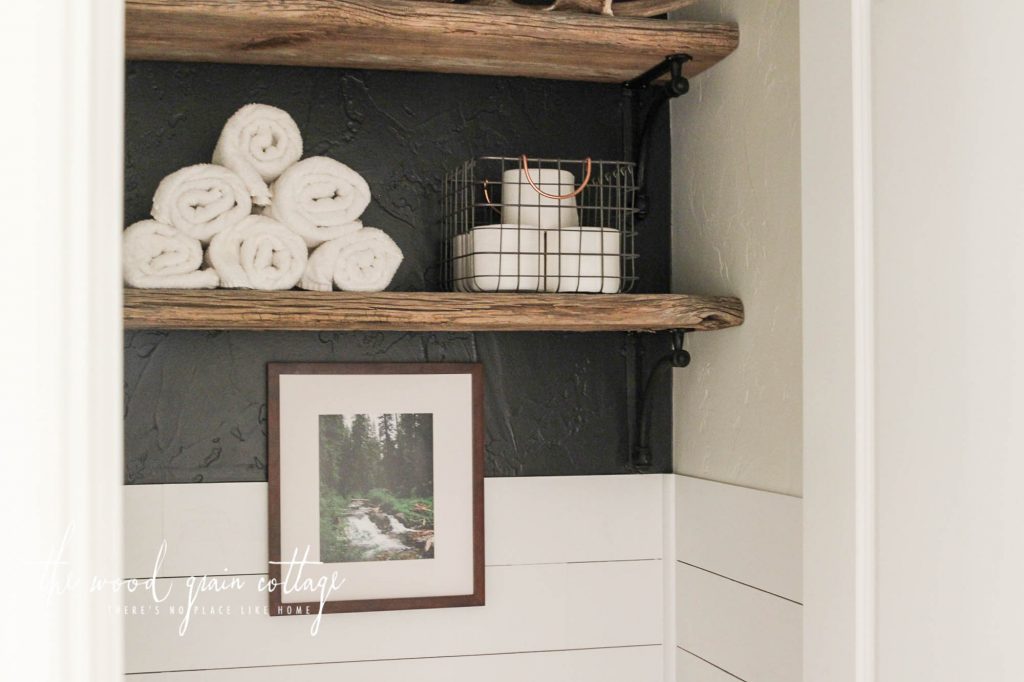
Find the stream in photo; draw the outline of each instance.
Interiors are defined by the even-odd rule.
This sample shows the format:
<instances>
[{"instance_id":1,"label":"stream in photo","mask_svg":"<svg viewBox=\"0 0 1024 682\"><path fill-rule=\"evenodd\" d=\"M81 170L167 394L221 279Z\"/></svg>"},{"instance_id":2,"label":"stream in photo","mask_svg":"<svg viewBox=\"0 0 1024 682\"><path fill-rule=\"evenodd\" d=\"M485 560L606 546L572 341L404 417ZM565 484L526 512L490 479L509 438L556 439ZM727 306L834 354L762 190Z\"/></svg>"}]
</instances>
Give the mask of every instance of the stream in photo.
<instances>
[{"instance_id":1,"label":"stream in photo","mask_svg":"<svg viewBox=\"0 0 1024 682\"><path fill-rule=\"evenodd\" d=\"M414 530L409 528L395 515L387 513L363 499L350 500L349 507L336 520L338 539L362 554L362 560L369 561L404 559L418 559L433 558L434 530Z\"/></svg>"}]
</instances>

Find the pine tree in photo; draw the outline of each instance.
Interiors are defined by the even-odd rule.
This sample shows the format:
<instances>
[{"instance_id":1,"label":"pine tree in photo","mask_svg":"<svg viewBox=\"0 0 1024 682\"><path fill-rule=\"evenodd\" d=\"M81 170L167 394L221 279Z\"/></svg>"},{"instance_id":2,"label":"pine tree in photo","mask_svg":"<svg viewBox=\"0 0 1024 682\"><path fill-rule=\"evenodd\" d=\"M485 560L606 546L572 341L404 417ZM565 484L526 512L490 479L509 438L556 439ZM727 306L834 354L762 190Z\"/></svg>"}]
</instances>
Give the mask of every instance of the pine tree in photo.
<instances>
[{"instance_id":1,"label":"pine tree in photo","mask_svg":"<svg viewBox=\"0 0 1024 682\"><path fill-rule=\"evenodd\" d=\"M341 492L340 482L342 463L345 453L350 446L351 434L344 417L340 415L320 415L320 485L336 492Z\"/></svg>"},{"instance_id":2,"label":"pine tree in photo","mask_svg":"<svg viewBox=\"0 0 1024 682\"><path fill-rule=\"evenodd\" d=\"M396 414L386 413L379 416L378 432L381 442L381 485L396 494L401 491L402 464L398 455L397 444L397 431Z\"/></svg>"},{"instance_id":3,"label":"pine tree in photo","mask_svg":"<svg viewBox=\"0 0 1024 682\"><path fill-rule=\"evenodd\" d=\"M342 486L348 495L365 495L375 487L375 472L379 458L379 443L377 439L376 429L372 419L367 414L356 414L352 420L351 435L351 444L345 456L342 473Z\"/></svg>"}]
</instances>

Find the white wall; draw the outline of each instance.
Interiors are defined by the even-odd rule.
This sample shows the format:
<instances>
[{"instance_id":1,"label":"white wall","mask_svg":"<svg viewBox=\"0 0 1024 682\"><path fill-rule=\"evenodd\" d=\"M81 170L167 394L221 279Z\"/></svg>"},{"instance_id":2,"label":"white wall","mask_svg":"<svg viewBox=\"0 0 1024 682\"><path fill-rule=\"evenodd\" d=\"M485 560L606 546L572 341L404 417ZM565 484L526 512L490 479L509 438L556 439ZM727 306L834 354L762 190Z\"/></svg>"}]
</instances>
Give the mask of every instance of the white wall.
<instances>
[{"instance_id":1,"label":"white wall","mask_svg":"<svg viewBox=\"0 0 1024 682\"><path fill-rule=\"evenodd\" d=\"M1024 629L1024 493L1024 359L1024 62L1020 50L1024 3L1014 0L973 3L951 0L907 0L872 3L876 310L877 680L982 681L1024 680L1024 662L1020 650Z\"/></svg>"},{"instance_id":2,"label":"white wall","mask_svg":"<svg viewBox=\"0 0 1024 682\"><path fill-rule=\"evenodd\" d=\"M678 473L798 496L802 490L800 138L798 3L788 0L723 0L700 3L679 13L680 18L737 21L742 33L738 50L714 68L693 80L691 93L672 103L673 163L673 289L677 291L739 295L746 305L746 322L741 328L692 337L687 342L694 359L689 368L675 371L675 466Z\"/></svg>"},{"instance_id":3,"label":"white wall","mask_svg":"<svg viewBox=\"0 0 1024 682\"><path fill-rule=\"evenodd\" d=\"M146 589L126 595L126 670L135 682L225 682L288 679L316 682L338 679L445 680L644 682L705 682L738 678L748 682L797 682L801 663L801 499L678 475L503 478L486 480L486 522L487 606L472 608L327 615L316 638L309 634L310 617L271 618L253 610L267 603L253 583L267 569L266 483L125 486L125 576L149 577L161 542L168 543L155 592L172 591L157 613ZM187 575L239 576L247 589L201 594L187 633L179 635L180 616L169 609L185 602Z\"/></svg>"},{"instance_id":4,"label":"white wall","mask_svg":"<svg viewBox=\"0 0 1024 682\"><path fill-rule=\"evenodd\" d=\"M675 579L673 587L676 616L674 679L678 682L726 682L737 679L747 682L798 682L801 678L801 625L802 611L801 546L802 502L799 498L675 475Z\"/></svg>"},{"instance_id":5,"label":"white wall","mask_svg":"<svg viewBox=\"0 0 1024 682\"><path fill-rule=\"evenodd\" d=\"M180 616L168 610L184 603L188 591L185 579L169 577L157 581L157 593L173 590L157 614L150 594L140 591L126 596L126 670L137 682L167 680L183 682L292 679L313 682L341 679L469 681L473 680L559 682L570 680L661 682L665 665L666 583L666 513L673 497L670 476L617 476L486 478L485 497L487 605L482 607L325 615L317 636L310 635L312 616L270 617L254 610L266 605L267 594L257 590L256 580L267 568L266 483L246 483L131 486L125 488L125 575L149 577L161 541L168 542L160 576L238 576L245 589L203 594L187 631L179 636Z\"/></svg>"},{"instance_id":6,"label":"white wall","mask_svg":"<svg viewBox=\"0 0 1024 682\"><path fill-rule=\"evenodd\" d=\"M677 573L674 587L677 628L676 678L681 682L740 680L747 682L795 682L801 678L802 646L801 503L793 496L802 494L802 389L800 113L798 3L785 0L722 0L700 3L679 13L680 18L737 21L741 35L739 49L716 67L693 80L691 92L672 103L673 203L673 290L740 295L745 304L746 320L742 327L687 339L694 362L674 375L674 439L676 483Z\"/></svg>"},{"instance_id":7,"label":"white wall","mask_svg":"<svg viewBox=\"0 0 1024 682\"><path fill-rule=\"evenodd\" d=\"M1015 0L985 2L848 0L831 3L801 2L803 71L806 442L812 456L805 461L805 679L809 682L1008 681L1024 679L1024 659L1020 656L1024 595L1024 498L1018 490L1024 474L1024 365L1019 356L1024 334L1024 208L1024 147L1019 28L1024 22L1024 5Z\"/></svg>"}]
</instances>

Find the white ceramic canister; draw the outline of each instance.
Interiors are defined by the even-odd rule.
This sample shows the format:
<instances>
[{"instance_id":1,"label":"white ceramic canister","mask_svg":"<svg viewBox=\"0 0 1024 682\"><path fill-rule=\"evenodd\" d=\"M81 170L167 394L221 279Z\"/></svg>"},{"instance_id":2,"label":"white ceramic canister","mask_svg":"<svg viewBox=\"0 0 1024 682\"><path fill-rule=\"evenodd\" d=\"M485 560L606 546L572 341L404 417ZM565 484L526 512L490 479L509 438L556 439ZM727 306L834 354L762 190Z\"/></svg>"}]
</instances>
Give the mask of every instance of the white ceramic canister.
<instances>
[{"instance_id":1,"label":"white ceramic canister","mask_svg":"<svg viewBox=\"0 0 1024 682\"><path fill-rule=\"evenodd\" d=\"M465 278L467 290L492 292L501 291L541 291L543 284L543 231L534 226L510 224L497 224L474 227L470 232L467 252Z\"/></svg>"},{"instance_id":2,"label":"white ceramic canister","mask_svg":"<svg viewBox=\"0 0 1024 682\"><path fill-rule=\"evenodd\" d=\"M502 176L501 212L503 224L537 226L543 229L579 226L579 216L575 197L557 199L544 196L532 187L523 169L505 170ZM539 189L549 195L560 196L572 194L576 189L574 175L569 171L549 168L539 169L528 169L529 177Z\"/></svg>"},{"instance_id":3,"label":"white ceramic canister","mask_svg":"<svg viewBox=\"0 0 1024 682\"><path fill-rule=\"evenodd\" d=\"M549 230L545 234L545 291L565 293L619 293L622 289L621 232L615 228L585 227Z\"/></svg>"},{"instance_id":4,"label":"white ceramic canister","mask_svg":"<svg viewBox=\"0 0 1024 682\"><path fill-rule=\"evenodd\" d=\"M459 292L465 292L469 291L467 275L469 257L469 248L470 234L464 233L455 236L452 240L452 282L453 290Z\"/></svg>"}]
</instances>

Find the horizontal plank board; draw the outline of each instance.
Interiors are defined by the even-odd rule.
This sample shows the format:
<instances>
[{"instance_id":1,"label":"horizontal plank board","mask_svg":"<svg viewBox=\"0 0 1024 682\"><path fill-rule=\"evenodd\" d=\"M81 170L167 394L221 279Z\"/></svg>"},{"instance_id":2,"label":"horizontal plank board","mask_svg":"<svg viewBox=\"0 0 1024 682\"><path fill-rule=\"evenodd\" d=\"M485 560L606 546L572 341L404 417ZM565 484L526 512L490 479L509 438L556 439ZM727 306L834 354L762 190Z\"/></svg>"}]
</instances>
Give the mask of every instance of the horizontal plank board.
<instances>
[{"instance_id":1,"label":"horizontal plank board","mask_svg":"<svg viewBox=\"0 0 1024 682\"><path fill-rule=\"evenodd\" d=\"M268 601L252 576L246 576L244 589L202 593L194 606L188 630L179 637L180 616L170 614L169 607L185 603L189 591L185 579L156 580L157 593L172 589L159 614L153 612L153 599L145 592L126 593L125 641L126 672L132 673L491 654L661 644L663 600L661 560L491 567L487 568L487 605L482 607L324 615L317 635L311 635L314 616L271 617L251 609L262 609Z\"/></svg>"},{"instance_id":2,"label":"horizontal plank board","mask_svg":"<svg viewBox=\"0 0 1024 682\"><path fill-rule=\"evenodd\" d=\"M615 295L409 292L357 293L337 292L210 290L124 290L124 325L126 329L258 330L387 331L648 331L672 329L712 330L736 326L743 322L743 303L732 297L708 297L677 294L619 294Z\"/></svg>"},{"instance_id":3,"label":"horizontal plank board","mask_svg":"<svg viewBox=\"0 0 1024 682\"><path fill-rule=\"evenodd\" d=\"M487 562L493 565L593 561L607 561L663 558L662 477L657 475L609 475L605 476L512 477L485 479L485 520L488 541Z\"/></svg>"},{"instance_id":4,"label":"horizontal plank board","mask_svg":"<svg viewBox=\"0 0 1024 682\"><path fill-rule=\"evenodd\" d=\"M633 647L419 659L255 668L249 668L142 674L131 675L132 682L282 682L329 682L365 680L376 682L476 682L483 680L490 682L562 682L584 679L588 682L656 682L661 680L661 646L652 645Z\"/></svg>"},{"instance_id":5,"label":"horizontal plank board","mask_svg":"<svg viewBox=\"0 0 1024 682\"><path fill-rule=\"evenodd\" d=\"M164 509L164 491L167 486L123 486L123 553L124 577L146 578L154 575L154 566L160 545L170 530L165 527L163 515ZM220 565L222 561L217 556L203 562L204 568ZM188 573L171 573L163 572L163 575L185 575ZM176 545L168 541L168 548ZM202 574L209 573L209 570L202 570ZM171 557L175 557L175 552L171 552ZM169 567L166 561L164 567Z\"/></svg>"},{"instance_id":6,"label":"horizontal plank board","mask_svg":"<svg viewBox=\"0 0 1024 682\"><path fill-rule=\"evenodd\" d=\"M802 502L800 498L683 476L676 476L676 559L798 602L802 600Z\"/></svg>"},{"instance_id":7,"label":"horizontal plank board","mask_svg":"<svg viewBox=\"0 0 1024 682\"><path fill-rule=\"evenodd\" d=\"M676 581L677 645L682 648L747 682L793 682L801 679L802 657L802 607L796 603L682 563L676 563Z\"/></svg>"},{"instance_id":8,"label":"horizontal plank board","mask_svg":"<svg viewBox=\"0 0 1024 682\"><path fill-rule=\"evenodd\" d=\"M738 46L738 29L734 24L618 18L572 13L537 12L519 8L459 6L401 0L130 0L126 1L126 56L131 59L269 64L441 72L619 83L634 78L670 54L687 53L694 59L685 67L688 75L699 73L731 53Z\"/></svg>"},{"instance_id":9,"label":"horizontal plank board","mask_svg":"<svg viewBox=\"0 0 1024 682\"><path fill-rule=\"evenodd\" d=\"M167 577L248 573L255 574L266 573L268 564L267 483L231 483L124 486L125 576L142 578L152 576L156 556L162 542L166 541L168 547L159 575Z\"/></svg>"},{"instance_id":10,"label":"horizontal plank board","mask_svg":"<svg viewBox=\"0 0 1024 682\"><path fill-rule=\"evenodd\" d=\"M676 652L676 682L746 682L736 677L677 647Z\"/></svg>"},{"instance_id":11,"label":"horizontal plank board","mask_svg":"<svg viewBox=\"0 0 1024 682\"><path fill-rule=\"evenodd\" d=\"M485 478L486 562L490 565L653 559L662 558L662 476L615 475L597 476ZM267 571L267 483L213 483L125 486L125 576L150 578L160 543L166 538L167 550L160 576L239 574L261 574Z\"/></svg>"}]
</instances>

